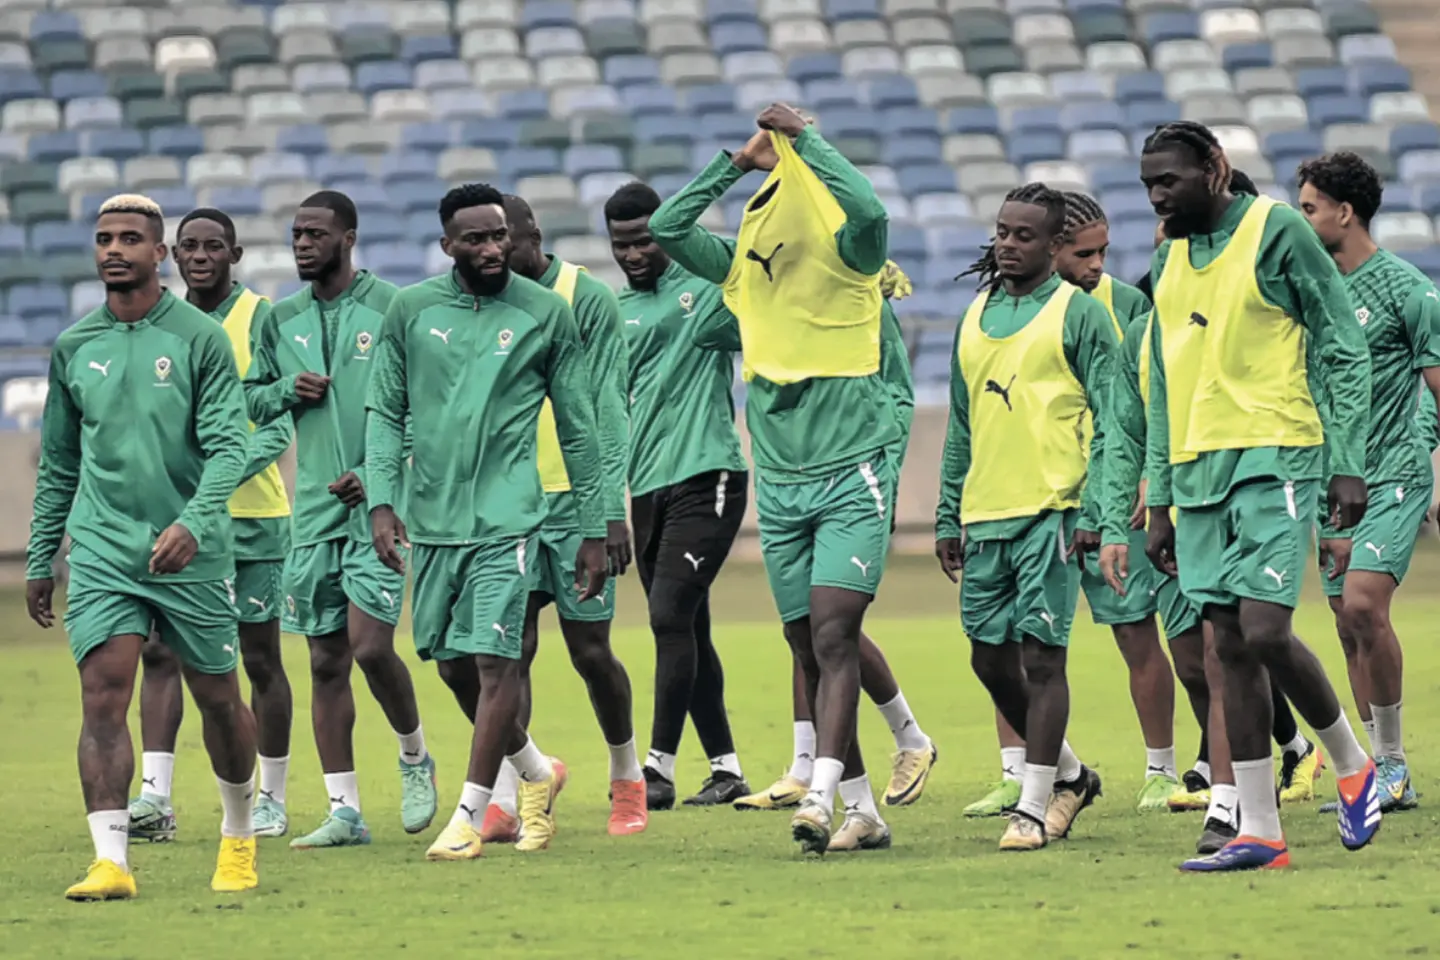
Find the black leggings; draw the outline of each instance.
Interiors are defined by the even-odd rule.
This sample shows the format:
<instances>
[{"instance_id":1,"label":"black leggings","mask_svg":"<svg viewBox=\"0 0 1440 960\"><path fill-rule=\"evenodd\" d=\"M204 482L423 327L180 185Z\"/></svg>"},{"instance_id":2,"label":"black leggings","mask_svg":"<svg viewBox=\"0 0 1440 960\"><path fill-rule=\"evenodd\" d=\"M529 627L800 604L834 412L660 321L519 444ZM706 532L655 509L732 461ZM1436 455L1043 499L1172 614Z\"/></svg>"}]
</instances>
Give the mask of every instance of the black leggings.
<instances>
[{"instance_id":1,"label":"black leggings","mask_svg":"<svg viewBox=\"0 0 1440 960\"><path fill-rule=\"evenodd\" d=\"M651 627L656 645L654 710L650 748L669 754L677 753L688 712L707 757L714 757L735 752L725 706L723 668L712 641L707 588L669 578L642 578L648 594Z\"/></svg>"}]
</instances>

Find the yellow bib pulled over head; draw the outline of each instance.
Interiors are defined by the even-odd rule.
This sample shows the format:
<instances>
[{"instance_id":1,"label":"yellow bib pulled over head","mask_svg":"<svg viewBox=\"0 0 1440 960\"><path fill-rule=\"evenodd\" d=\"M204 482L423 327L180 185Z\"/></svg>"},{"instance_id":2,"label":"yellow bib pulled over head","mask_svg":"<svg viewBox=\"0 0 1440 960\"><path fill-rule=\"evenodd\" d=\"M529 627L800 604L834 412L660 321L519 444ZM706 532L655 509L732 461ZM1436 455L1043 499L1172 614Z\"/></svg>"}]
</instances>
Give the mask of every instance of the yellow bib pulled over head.
<instances>
[{"instance_id":1,"label":"yellow bib pulled over head","mask_svg":"<svg viewBox=\"0 0 1440 960\"><path fill-rule=\"evenodd\" d=\"M826 186L798 155L788 137L771 132L778 162L746 209L738 233L735 259L723 285L724 302L739 321L746 378L755 373L779 386L819 377L863 377L879 371L882 296L879 275L866 275L849 268L840 256L835 237L847 218Z\"/></svg>"},{"instance_id":2,"label":"yellow bib pulled over head","mask_svg":"<svg viewBox=\"0 0 1440 960\"><path fill-rule=\"evenodd\" d=\"M1160 325L1167 395L1171 463L1191 462L1204 452L1265 447L1309 447L1323 444L1322 426L1307 382L1306 333L1299 323L1262 297L1255 269L1267 219L1278 202L1268 197L1255 198L1221 255L1203 269L1191 266L1187 239L1174 241L1155 291L1155 322Z\"/></svg>"},{"instance_id":3,"label":"yellow bib pulled over head","mask_svg":"<svg viewBox=\"0 0 1440 960\"><path fill-rule=\"evenodd\" d=\"M1085 390L1074 374L1064 352L1064 325L1068 305L1079 288L1062 281L1040 312L1017 333L998 339L982 332L980 322L989 294L985 292L972 302L962 321L957 357L968 392L972 468L964 486L961 507L962 524L1033 516L1045 511L1078 507L1088 465L1082 430L1088 402Z\"/></svg>"},{"instance_id":4,"label":"yellow bib pulled over head","mask_svg":"<svg viewBox=\"0 0 1440 960\"><path fill-rule=\"evenodd\" d=\"M537 427L537 461L543 490L548 493L568 491L571 487L558 439L555 417L551 400L547 397L542 404ZM561 261L554 289L573 309L575 293L580 272L583 268L567 262Z\"/></svg>"},{"instance_id":5,"label":"yellow bib pulled over head","mask_svg":"<svg viewBox=\"0 0 1440 960\"><path fill-rule=\"evenodd\" d=\"M231 517L242 518L274 518L290 516L291 508L277 462L272 464L239 486L228 502ZM244 377L251 363L250 332L254 315L263 298L246 288L241 293L222 323L235 355L239 376ZM254 433L255 427L252 422L249 429Z\"/></svg>"}]
</instances>

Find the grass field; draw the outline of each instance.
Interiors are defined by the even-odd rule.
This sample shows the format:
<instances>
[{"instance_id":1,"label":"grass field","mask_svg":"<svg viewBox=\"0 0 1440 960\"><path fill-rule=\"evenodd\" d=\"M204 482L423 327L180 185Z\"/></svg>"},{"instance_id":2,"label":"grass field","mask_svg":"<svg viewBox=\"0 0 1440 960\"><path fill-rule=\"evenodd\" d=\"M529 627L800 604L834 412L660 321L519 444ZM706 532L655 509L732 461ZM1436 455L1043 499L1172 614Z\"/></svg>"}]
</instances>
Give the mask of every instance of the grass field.
<instances>
[{"instance_id":1,"label":"grass field","mask_svg":"<svg viewBox=\"0 0 1440 960\"><path fill-rule=\"evenodd\" d=\"M1406 719L1422 809L1388 819L1377 844L1356 855L1341 850L1333 819L1302 807L1285 813L1294 869L1274 874L1196 878L1174 870L1199 833L1199 816L1138 815L1132 806L1145 761L1120 659L1107 634L1085 622L1071 639L1072 743L1105 777L1106 796L1081 818L1071 839L1024 857L996 852L1001 821L966 821L958 811L998 773L990 704L970 672L952 590L930 561L895 560L868 627L889 656L922 725L941 747L941 762L920 805L889 814L896 846L885 852L803 861L788 838L788 815L689 809L655 815L644 836L608 838L605 751L583 690L551 628L537 664L534 733L542 747L567 759L573 775L557 810L562 832L551 850L531 856L493 847L479 863L428 864L422 854L437 828L413 838L399 829L395 739L360 684L357 749L364 805L375 843L364 849L292 853L283 841L262 841L259 891L225 899L208 891L220 810L192 707L182 732L176 775L177 843L131 848L141 899L125 904L75 905L60 896L92 857L74 761L79 689L63 637L31 628L16 593L0 598L0 802L5 824L0 870L0 957L62 958L320 956L440 956L461 949L492 957L772 956L777 958L1014 956L1043 949L1047 957L1264 957L1382 950L1391 955L1440 953L1440 872L1435 869L1440 760L1429 747L1440 733L1440 657L1434 642L1440 611L1440 549L1419 555L1395 617L1407 650ZM736 564L716 586L717 635L727 669L729 703L742 761L753 786L766 783L789 762L789 663L759 566ZM432 670L414 663L429 742L439 764L442 820L454 808L470 732ZM309 829L324 813L325 797L310 736L304 642L293 637L286 650L297 699L290 797L292 828ZM615 644L634 681L642 751L649 723L653 656L634 575L623 582ZM1327 612L1313 584L1296 623L1343 683L1342 662ZM862 736L876 781L883 784L891 741L876 711L862 702ZM679 768L681 790L698 786L706 766L688 733ZM1177 721L1180 761L1193 759L1195 724L1183 714Z\"/></svg>"}]
</instances>

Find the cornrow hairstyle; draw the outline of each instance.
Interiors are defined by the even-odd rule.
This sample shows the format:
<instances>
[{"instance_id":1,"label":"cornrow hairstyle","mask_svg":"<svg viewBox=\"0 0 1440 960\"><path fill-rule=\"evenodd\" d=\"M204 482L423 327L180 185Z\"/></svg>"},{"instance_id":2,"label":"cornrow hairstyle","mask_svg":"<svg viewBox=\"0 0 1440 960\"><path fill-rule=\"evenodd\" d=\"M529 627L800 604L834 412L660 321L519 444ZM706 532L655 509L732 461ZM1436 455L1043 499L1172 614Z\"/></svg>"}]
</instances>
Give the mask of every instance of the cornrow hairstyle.
<instances>
[{"instance_id":1,"label":"cornrow hairstyle","mask_svg":"<svg viewBox=\"0 0 1440 960\"><path fill-rule=\"evenodd\" d=\"M474 207L495 205L504 208L504 196L499 190L489 184L479 183L471 183L455 187L445 194L439 205L439 216L442 227L448 225L458 211Z\"/></svg>"},{"instance_id":2,"label":"cornrow hairstyle","mask_svg":"<svg viewBox=\"0 0 1440 960\"><path fill-rule=\"evenodd\" d=\"M1211 195L1218 195L1230 186L1232 169L1229 160L1214 133L1205 125L1191 121L1176 121L1158 126L1146 139L1142 147L1142 154L1148 154L1180 146L1189 149L1200 162L1207 172L1207 181Z\"/></svg>"},{"instance_id":3,"label":"cornrow hairstyle","mask_svg":"<svg viewBox=\"0 0 1440 960\"><path fill-rule=\"evenodd\" d=\"M1383 191L1383 183L1376 169L1355 152L1342 151L1301 163L1297 171L1297 181L1300 186L1310 183L1319 191L1336 202L1350 204L1362 226L1368 230L1372 219L1381 206Z\"/></svg>"},{"instance_id":4,"label":"cornrow hairstyle","mask_svg":"<svg viewBox=\"0 0 1440 960\"><path fill-rule=\"evenodd\" d=\"M1094 224L1107 224L1108 220L1102 207L1092 196L1076 191L1064 191L1063 196L1066 204L1065 223L1065 236L1067 241L1071 241L1078 232Z\"/></svg>"},{"instance_id":5,"label":"cornrow hairstyle","mask_svg":"<svg viewBox=\"0 0 1440 960\"><path fill-rule=\"evenodd\" d=\"M152 236L159 242L163 242L164 234L164 218L162 209L156 201L142 194L118 194L104 201L98 212L98 216L117 213L136 214L145 217L151 229Z\"/></svg>"},{"instance_id":6,"label":"cornrow hairstyle","mask_svg":"<svg viewBox=\"0 0 1440 960\"><path fill-rule=\"evenodd\" d=\"M1004 202L1016 202L1043 206L1046 210L1045 226L1053 235L1062 235L1065 229L1067 208L1065 195L1040 182L1031 182L1012 189L1005 195ZM999 287L1000 281L993 240L981 248L981 256L964 271L956 277L957 281L964 277L973 275L978 278L978 289L992 291Z\"/></svg>"}]
</instances>

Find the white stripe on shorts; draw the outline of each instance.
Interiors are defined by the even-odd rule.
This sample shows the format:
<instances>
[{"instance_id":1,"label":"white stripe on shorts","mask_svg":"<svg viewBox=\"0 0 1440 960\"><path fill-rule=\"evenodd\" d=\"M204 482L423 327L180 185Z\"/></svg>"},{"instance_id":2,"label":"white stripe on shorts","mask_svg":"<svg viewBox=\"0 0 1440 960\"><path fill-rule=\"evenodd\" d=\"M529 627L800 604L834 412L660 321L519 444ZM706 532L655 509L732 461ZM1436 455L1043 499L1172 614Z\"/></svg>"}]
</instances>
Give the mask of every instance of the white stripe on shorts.
<instances>
[{"instance_id":1,"label":"white stripe on shorts","mask_svg":"<svg viewBox=\"0 0 1440 960\"><path fill-rule=\"evenodd\" d=\"M715 506L715 512L717 517L723 517L726 500L726 486L729 476L728 471L720 470L716 489Z\"/></svg>"},{"instance_id":2,"label":"white stripe on shorts","mask_svg":"<svg viewBox=\"0 0 1440 960\"><path fill-rule=\"evenodd\" d=\"M886 514L886 503L877 478L870 463L866 462L859 465L858 469L876 503L878 515L883 518Z\"/></svg>"},{"instance_id":3,"label":"white stripe on shorts","mask_svg":"<svg viewBox=\"0 0 1440 960\"><path fill-rule=\"evenodd\" d=\"M517 542L516 551L516 555L518 571L523 576L526 572L526 540L522 538Z\"/></svg>"}]
</instances>

